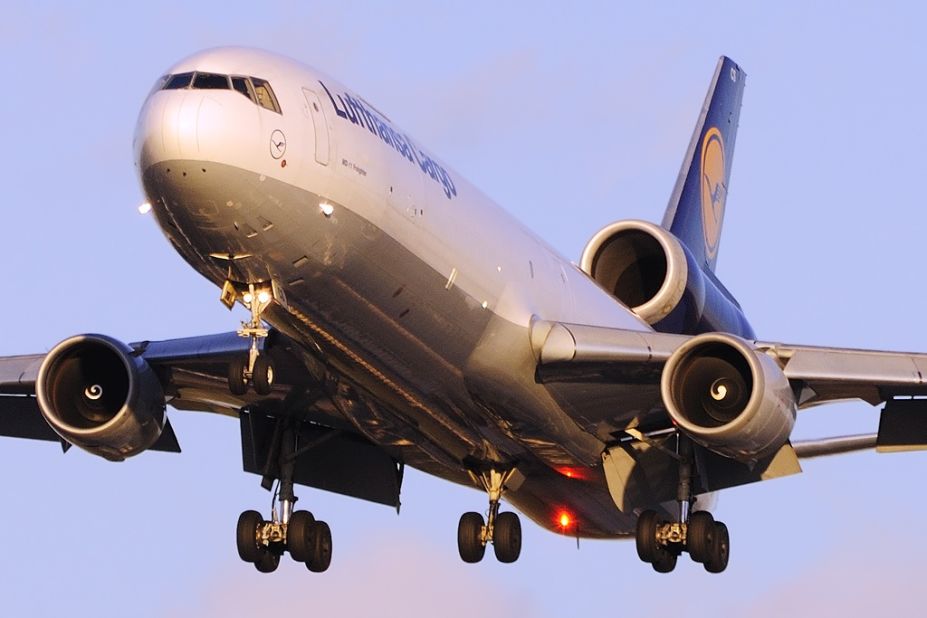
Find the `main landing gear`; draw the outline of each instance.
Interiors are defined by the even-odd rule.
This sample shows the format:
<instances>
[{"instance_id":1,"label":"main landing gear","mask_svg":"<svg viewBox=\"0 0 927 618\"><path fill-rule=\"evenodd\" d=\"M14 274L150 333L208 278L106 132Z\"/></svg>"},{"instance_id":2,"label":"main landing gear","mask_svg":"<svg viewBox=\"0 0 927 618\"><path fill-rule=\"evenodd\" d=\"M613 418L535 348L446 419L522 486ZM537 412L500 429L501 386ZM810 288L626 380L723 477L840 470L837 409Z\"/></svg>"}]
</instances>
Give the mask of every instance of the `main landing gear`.
<instances>
[{"instance_id":1,"label":"main landing gear","mask_svg":"<svg viewBox=\"0 0 927 618\"><path fill-rule=\"evenodd\" d=\"M265 521L257 511L245 511L239 517L236 536L238 553L242 560L254 564L257 570L263 573L273 572L278 566L283 553L288 552L295 561L304 563L311 572L323 572L329 568L332 555L332 538L329 526L323 521L317 521L309 511L300 510L294 511L296 499L293 490L293 472L295 467L296 441L292 422L288 419L279 419L269 459L277 452L280 475L278 491L275 495L270 521Z\"/></svg>"},{"instance_id":2,"label":"main landing gear","mask_svg":"<svg viewBox=\"0 0 927 618\"><path fill-rule=\"evenodd\" d=\"M458 527L458 550L463 561L469 563L477 563L483 558L487 544L491 542L498 562L511 563L516 561L520 555L522 539L520 519L515 512L499 512L500 502L506 483L514 473L514 469L503 472L492 469L477 475L471 472L471 476L483 485L489 496L489 508L486 520L478 512L467 512L461 516Z\"/></svg>"},{"instance_id":3,"label":"main landing gear","mask_svg":"<svg viewBox=\"0 0 927 618\"><path fill-rule=\"evenodd\" d=\"M245 395L250 384L258 395L265 396L271 393L274 381L274 368L272 360L268 355L259 353L258 340L268 337L268 330L263 326L260 317L273 298L272 293L266 289L259 289L253 284L249 284L249 291L242 295L242 300L251 313L251 319L247 322L243 322L241 327L237 332L239 336L249 338L251 343L248 355L234 358L229 364L228 373L228 385L231 393L238 396Z\"/></svg>"},{"instance_id":4,"label":"main landing gear","mask_svg":"<svg viewBox=\"0 0 927 618\"><path fill-rule=\"evenodd\" d=\"M695 562L703 564L705 570L711 573L722 573L728 565L730 546L729 531L724 523L715 521L712 515L705 511L691 511L695 500L691 490L692 466L691 444L681 435L679 441L679 481L677 491L679 510L678 522L660 520L655 510L645 510L639 515L636 531L636 547L640 559L651 564L656 572L669 573L675 568L679 554L686 550Z\"/></svg>"}]
</instances>

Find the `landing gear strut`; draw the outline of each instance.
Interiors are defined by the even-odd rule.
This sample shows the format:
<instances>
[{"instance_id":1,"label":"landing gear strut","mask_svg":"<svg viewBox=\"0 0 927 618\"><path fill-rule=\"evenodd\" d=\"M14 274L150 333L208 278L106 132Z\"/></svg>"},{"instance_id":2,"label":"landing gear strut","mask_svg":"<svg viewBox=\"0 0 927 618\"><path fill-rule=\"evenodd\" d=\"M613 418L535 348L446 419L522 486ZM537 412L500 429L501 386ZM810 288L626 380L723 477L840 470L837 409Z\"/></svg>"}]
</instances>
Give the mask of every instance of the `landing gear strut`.
<instances>
[{"instance_id":1,"label":"landing gear strut","mask_svg":"<svg viewBox=\"0 0 927 618\"><path fill-rule=\"evenodd\" d=\"M258 571L268 573L276 570L282 554L287 551L295 561L304 563L311 572L322 572L328 569L332 554L332 540L330 528L325 522L316 520L309 511L293 510L297 499L293 492L293 475L296 457L296 435L293 422L289 419L278 419L268 459L278 456L279 489L275 495L270 520L266 522L258 511L248 510L240 515L237 527L237 546L239 555L243 561L253 563Z\"/></svg>"},{"instance_id":2,"label":"landing gear strut","mask_svg":"<svg viewBox=\"0 0 927 618\"><path fill-rule=\"evenodd\" d=\"M250 321L243 323L237 334L242 337L249 338L251 343L248 355L244 357L237 357L229 363L228 383L230 392L235 395L245 395L250 384L258 395L264 396L270 394L274 380L274 366L271 358L265 354L260 354L258 342L268 336L268 331L264 326L260 317L273 298L272 293L266 289L259 289L253 284L249 284L249 291L242 295L242 300L251 313Z\"/></svg>"},{"instance_id":3,"label":"landing gear strut","mask_svg":"<svg viewBox=\"0 0 927 618\"><path fill-rule=\"evenodd\" d=\"M655 510L645 510L639 515L636 532L636 547L640 559L651 564L656 572L669 573L675 568L678 557L685 550L694 561L701 563L708 572L719 573L725 570L729 561L730 542L728 530L724 523L715 521L711 514L706 511L692 511L695 500L691 485L693 469L692 447L688 439L680 434L678 442L679 479L677 489L677 499L679 509L677 522L660 520Z\"/></svg>"},{"instance_id":4,"label":"landing gear strut","mask_svg":"<svg viewBox=\"0 0 927 618\"><path fill-rule=\"evenodd\" d=\"M489 496L489 508L486 520L478 512L467 512L461 516L458 527L458 548L461 559L468 563L476 563L483 559L487 543L491 543L498 562L511 563L516 561L520 555L522 538L520 520L517 514L512 512L499 512L500 502L506 483L514 473L514 469L503 471L492 469L479 474L471 472L471 476L482 484Z\"/></svg>"}]
</instances>

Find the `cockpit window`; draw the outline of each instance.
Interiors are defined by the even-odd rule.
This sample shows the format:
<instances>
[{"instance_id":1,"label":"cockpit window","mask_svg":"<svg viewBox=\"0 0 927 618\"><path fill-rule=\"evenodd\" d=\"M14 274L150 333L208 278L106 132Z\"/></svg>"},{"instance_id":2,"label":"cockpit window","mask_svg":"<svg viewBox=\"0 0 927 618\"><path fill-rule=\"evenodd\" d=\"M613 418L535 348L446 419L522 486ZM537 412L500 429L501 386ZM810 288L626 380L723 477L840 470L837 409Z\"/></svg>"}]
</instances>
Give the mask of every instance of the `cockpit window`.
<instances>
[{"instance_id":1,"label":"cockpit window","mask_svg":"<svg viewBox=\"0 0 927 618\"><path fill-rule=\"evenodd\" d=\"M253 85L258 104L267 109L278 113L282 113L272 89L267 81L258 78L252 77L251 81Z\"/></svg>"},{"instance_id":2,"label":"cockpit window","mask_svg":"<svg viewBox=\"0 0 927 618\"><path fill-rule=\"evenodd\" d=\"M252 87L247 77L242 77L232 76L231 78L233 89L250 99L252 102L257 103L257 101Z\"/></svg>"},{"instance_id":3,"label":"cockpit window","mask_svg":"<svg viewBox=\"0 0 927 618\"><path fill-rule=\"evenodd\" d=\"M191 72L173 75L169 78L164 85L163 89L182 89L188 87L193 77L193 73Z\"/></svg>"},{"instance_id":4,"label":"cockpit window","mask_svg":"<svg viewBox=\"0 0 927 618\"><path fill-rule=\"evenodd\" d=\"M153 93L162 89L167 82L171 76L169 75L164 75L159 77L149 92L149 97Z\"/></svg>"},{"instance_id":5,"label":"cockpit window","mask_svg":"<svg viewBox=\"0 0 927 618\"><path fill-rule=\"evenodd\" d=\"M209 73L197 72L193 82L193 89L229 89L229 80L228 76L224 75Z\"/></svg>"},{"instance_id":6,"label":"cockpit window","mask_svg":"<svg viewBox=\"0 0 927 618\"><path fill-rule=\"evenodd\" d=\"M253 77L233 76L202 72L189 72L161 77L155 88L165 89L222 89L227 90L231 88L248 98L254 103L268 110L278 113L282 113L277 99L269 83L265 80Z\"/></svg>"}]
</instances>

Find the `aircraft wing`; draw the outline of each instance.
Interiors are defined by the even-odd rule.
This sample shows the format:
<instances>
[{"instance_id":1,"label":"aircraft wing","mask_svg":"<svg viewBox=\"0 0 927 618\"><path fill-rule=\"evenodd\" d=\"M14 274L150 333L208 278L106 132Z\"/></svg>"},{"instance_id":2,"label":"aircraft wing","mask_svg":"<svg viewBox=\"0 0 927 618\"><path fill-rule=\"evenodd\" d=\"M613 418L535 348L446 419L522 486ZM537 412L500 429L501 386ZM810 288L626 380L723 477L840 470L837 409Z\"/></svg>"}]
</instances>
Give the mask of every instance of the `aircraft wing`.
<instances>
[{"instance_id":1,"label":"aircraft wing","mask_svg":"<svg viewBox=\"0 0 927 618\"><path fill-rule=\"evenodd\" d=\"M339 411L322 386L318 362L276 330L270 336L261 343L261 352L273 357L276 376L272 393L263 397L252 392L239 396L230 393L227 380L228 364L234 357L248 353L249 340L238 336L235 332L160 341L147 341L130 344L133 355L141 357L153 370L164 392L166 403L174 409L215 413L238 418L241 426L243 467L247 471L266 477L272 476L276 465L271 447L278 409L284 406L299 409L302 421L299 428L302 443L316 445L298 456L294 482L392 506L398 505L402 468L391 455L359 433ZM0 436L60 442L65 452L71 446L53 430L42 416L36 395L36 382L45 354L0 357ZM168 420L152 450L180 452L180 445Z\"/></svg>"},{"instance_id":2,"label":"aircraft wing","mask_svg":"<svg viewBox=\"0 0 927 618\"><path fill-rule=\"evenodd\" d=\"M835 454L874 447L884 452L927 448L927 354L809 346L753 341L745 343L757 353L773 358L792 388L798 410L830 402L857 399L875 406L883 404L878 431L870 435L842 436L794 443L796 456L807 457ZM664 366L677 349L693 337L683 335L632 331L554 322L536 321L532 329L532 343L538 362L537 381L554 385L573 382L602 385L632 382L639 391L650 387L656 402L651 410L666 412L655 390L662 376ZM573 406L581 407L584 403L574 400ZM663 426L669 427L669 419L664 417ZM797 460L791 469L798 471Z\"/></svg>"},{"instance_id":3,"label":"aircraft wing","mask_svg":"<svg viewBox=\"0 0 927 618\"><path fill-rule=\"evenodd\" d=\"M754 341L750 342L757 352L770 356L779 364L785 376L796 389L799 409L838 400L858 399L874 405L898 398L927 397L927 354L879 351L809 346ZM593 381L607 370L626 365L638 365L658 382L662 368L673 352L692 337L683 335L633 331L554 322L537 321L533 326L532 335L535 353L538 359L538 377L541 382L552 382L577 380Z\"/></svg>"},{"instance_id":4,"label":"aircraft wing","mask_svg":"<svg viewBox=\"0 0 927 618\"><path fill-rule=\"evenodd\" d=\"M773 360L773 374L781 374L785 390L769 396L777 412L766 417L765 426L754 424L752 430L739 429L748 440L752 431L764 431L777 422L782 422L778 449L742 459L730 452L737 437L729 434L713 447L704 442L697 453L700 475L698 492L712 491L801 472L798 459L874 448L884 452L927 448L927 354L903 353L806 346L740 340L744 352ZM622 511L674 499L676 464L672 458L674 421L661 396L661 380L675 353L698 337L717 342L718 334L692 336L605 328L537 320L532 326L532 345L537 361L536 380L549 386L572 411L577 422L586 420L582 412L604 401L602 415L585 424L592 431L607 427L607 435L600 436L609 445L602 459L612 497ZM884 404L877 434L842 436L790 443L787 405L775 407L793 398L798 409L839 400L858 399L873 405ZM617 400L636 412L631 416L608 418Z\"/></svg>"}]
</instances>

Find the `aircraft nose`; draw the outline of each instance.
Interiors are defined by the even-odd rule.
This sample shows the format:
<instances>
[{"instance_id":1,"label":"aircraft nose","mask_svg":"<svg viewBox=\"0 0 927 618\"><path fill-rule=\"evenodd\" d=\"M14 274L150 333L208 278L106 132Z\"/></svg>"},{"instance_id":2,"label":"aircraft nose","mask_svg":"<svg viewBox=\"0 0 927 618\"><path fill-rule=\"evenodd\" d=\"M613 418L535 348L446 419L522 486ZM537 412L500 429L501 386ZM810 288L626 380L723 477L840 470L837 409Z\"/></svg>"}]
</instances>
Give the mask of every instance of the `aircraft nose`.
<instances>
[{"instance_id":1,"label":"aircraft nose","mask_svg":"<svg viewBox=\"0 0 927 618\"><path fill-rule=\"evenodd\" d=\"M140 113L135 133L135 155L139 173L144 174L148 168L159 163L175 160L220 162L234 165L240 163L236 158L254 150L259 139L259 125L256 106L240 103L238 94L223 91L212 97L208 91L188 90L168 90L154 93L146 102Z\"/></svg>"},{"instance_id":2,"label":"aircraft nose","mask_svg":"<svg viewBox=\"0 0 927 618\"><path fill-rule=\"evenodd\" d=\"M136 160L140 172L144 173L150 166L166 161L182 159L199 159L198 132L200 100L198 96L192 96L186 91L156 92L146 102L140 113L136 128L135 140Z\"/></svg>"}]
</instances>

